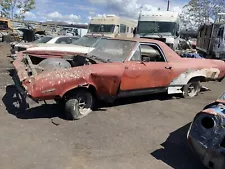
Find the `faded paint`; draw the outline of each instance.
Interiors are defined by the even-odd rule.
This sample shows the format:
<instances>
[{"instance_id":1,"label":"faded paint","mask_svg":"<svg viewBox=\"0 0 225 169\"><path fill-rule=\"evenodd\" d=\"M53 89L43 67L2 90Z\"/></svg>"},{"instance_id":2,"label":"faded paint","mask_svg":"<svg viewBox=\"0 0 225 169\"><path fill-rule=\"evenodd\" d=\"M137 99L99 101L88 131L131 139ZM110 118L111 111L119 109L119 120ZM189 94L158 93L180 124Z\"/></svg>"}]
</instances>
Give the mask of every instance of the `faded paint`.
<instances>
[{"instance_id":1,"label":"faded paint","mask_svg":"<svg viewBox=\"0 0 225 169\"><path fill-rule=\"evenodd\" d=\"M163 52L166 58L167 62L151 62L129 61L129 59L136 49L135 45L127 58L124 62L104 63L98 61L94 64L86 65L65 69L59 69L55 71L45 71L36 75L28 75L27 69L34 73L35 66L33 67L31 63L25 65L23 60L28 56L22 52L18 53L16 61L12 62L17 72L20 80L31 97L43 100L53 99L58 96L63 97L65 93L73 89L81 87L88 87L92 86L95 88L97 96L100 98L115 98L120 95L121 92L135 92L138 90L146 94L151 88L151 93L154 89L161 88L169 88L168 93L170 94L178 92L182 86L186 85L191 78L196 77L203 76L207 78L207 80L213 80L224 77L225 71L225 63L221 61L209 60L206 59L202 60L181 58L177 53L170 49L165 43L155 40L135 38L117 38L117 40L122 40L135 41L138 43L144 43L157 44ZM42 51L25 51L30 55L39 57L42 54L50 57L54 57L57 55L50 55L54 53L61 57L68 53L64 51L59 52L57 51L51 51L50 53L40 50ZM76 57L74 52L69 53L75 57ZM179 89L174 88L179 84ZM52 92L45 92L50 90ZM91 60L95 59L89 58Z\"/></svg>"},{"instance_id":2,"label":"faded paint","mask_svg":"<svg viewBox=\"0 0 225 169\"><path fill-rule=\"evenodd\" d=\"M209 69L204 69L196 70L190 69L183 73L182 73L170 83L168 90L168 94L181 93L182 93L182 87L188 83L192 78L198 77L202 77L206 79L217 79L219 77L220 71L218 68L207 68Z\"/></svg>"}]
</instances>

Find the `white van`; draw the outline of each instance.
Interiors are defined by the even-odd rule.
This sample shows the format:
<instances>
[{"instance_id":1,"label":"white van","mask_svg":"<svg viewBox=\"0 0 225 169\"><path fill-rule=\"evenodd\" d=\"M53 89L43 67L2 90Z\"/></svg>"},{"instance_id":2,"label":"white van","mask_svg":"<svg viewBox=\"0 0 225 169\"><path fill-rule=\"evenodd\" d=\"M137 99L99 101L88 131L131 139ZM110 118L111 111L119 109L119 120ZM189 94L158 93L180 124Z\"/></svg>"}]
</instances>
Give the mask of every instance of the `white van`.
<instances>
[{"instance_id":1,"label":"white van","mask_svg":"<svg viewBox=\"0 0 225 169\"><path fill-rule=\"evenodd\" d=\"M133 37L133 31L137 24L136 22L131 20L125 19L115 15L105 15L107 16L95 17L91 19L89 24L88 31L87 35L103 35L109 37Z\"/></svg>"}]
</instances>

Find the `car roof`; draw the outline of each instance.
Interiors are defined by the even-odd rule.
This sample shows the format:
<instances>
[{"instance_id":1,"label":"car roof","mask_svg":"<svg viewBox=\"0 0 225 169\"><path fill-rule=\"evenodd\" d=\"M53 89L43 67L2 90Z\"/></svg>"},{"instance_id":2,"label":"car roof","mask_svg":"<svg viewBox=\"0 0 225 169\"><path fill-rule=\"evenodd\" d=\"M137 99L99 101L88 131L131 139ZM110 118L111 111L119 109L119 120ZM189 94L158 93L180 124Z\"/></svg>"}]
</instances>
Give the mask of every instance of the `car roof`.
<instances>
[{"instance_id":1,"label":"car roof","mask_svg":"<svg viewBox=\"0 0 225 169\"><path fill-rule=\"evenodd\" d=\"M134 41L142 43L153 43L162 44L166 44L163 42L158 40L146 38L130 37L132 38L126 37L119 37L117 38L113 38L111 39L117 40L121 40Z\"/></svg>"}]
</instances>

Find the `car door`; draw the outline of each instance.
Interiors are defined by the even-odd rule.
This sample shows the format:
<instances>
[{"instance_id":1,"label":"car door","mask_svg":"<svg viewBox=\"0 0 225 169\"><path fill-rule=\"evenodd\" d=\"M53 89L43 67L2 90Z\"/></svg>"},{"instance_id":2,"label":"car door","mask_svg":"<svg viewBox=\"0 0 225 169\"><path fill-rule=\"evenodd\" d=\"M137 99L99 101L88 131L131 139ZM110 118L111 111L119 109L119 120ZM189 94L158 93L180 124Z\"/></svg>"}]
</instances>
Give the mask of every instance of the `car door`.
<instances>
[{"instance_id":1,"label":"car door","mask_svg":"<svg viewBox=\"0 0 225 169\"><path fill-rule=\"evenodd\" d=\"M155 90L161 89L164 90L170 83L172 78L171 75L171 71L172 67L171 66L167 61L165 56L160 47L155 44L148 44L144 43L146 44L140 44L136 51L135 51L133 55L125 64L125 70L121 80L120 90L123 91L142 90L150 90L148 89Z\"/></svg>"}]
</instances>

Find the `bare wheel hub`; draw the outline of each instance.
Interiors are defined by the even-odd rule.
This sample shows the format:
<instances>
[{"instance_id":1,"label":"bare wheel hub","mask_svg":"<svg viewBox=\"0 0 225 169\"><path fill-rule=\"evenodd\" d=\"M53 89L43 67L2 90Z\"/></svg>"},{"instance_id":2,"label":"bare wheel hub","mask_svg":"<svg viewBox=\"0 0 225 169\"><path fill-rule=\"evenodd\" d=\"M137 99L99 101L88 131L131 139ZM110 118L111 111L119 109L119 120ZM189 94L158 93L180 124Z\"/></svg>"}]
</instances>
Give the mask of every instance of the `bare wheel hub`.
<instances>
[{"instance_id":1,"label":"bare wheel hub","mask_svg":"<svg viewBox=\"0 0 225 169\"><path fill-rule=\"evenodd\" d=\"M77 94L76 98L78 102L78 108L80 113L83 114L84 114L91 109L92 102L93 100L91 99L93 98L89 96L89 93L80 93L78 94Z\"/></svg>"}]
</instances>

